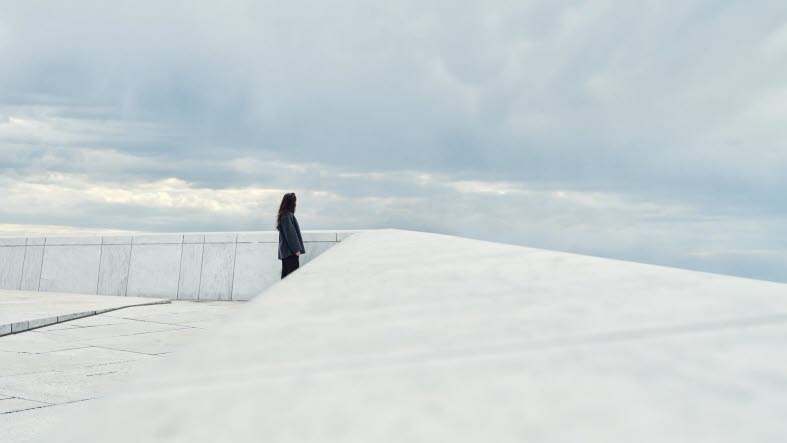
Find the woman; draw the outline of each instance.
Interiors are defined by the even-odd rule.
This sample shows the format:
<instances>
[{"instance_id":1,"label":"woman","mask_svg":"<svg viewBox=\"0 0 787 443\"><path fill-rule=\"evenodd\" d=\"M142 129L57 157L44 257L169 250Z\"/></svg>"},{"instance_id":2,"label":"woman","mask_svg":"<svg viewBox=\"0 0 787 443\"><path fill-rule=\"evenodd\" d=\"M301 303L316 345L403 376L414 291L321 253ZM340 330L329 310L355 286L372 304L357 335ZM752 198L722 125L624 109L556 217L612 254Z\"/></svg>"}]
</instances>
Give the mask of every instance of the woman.
<instances>
[{"instance_id":1,"label":"woman","mask_svg":"<svg viewBox=\"0 0 787 443\"><path fill-rule=\"evenodd\" d=\"M286 193L281 202L277 217L276 229L279 231L279 238L278 257L282 262L282 268L281 277L282 279L299 267L299 256L305 252L299 226L294 214L296 206L296 197L294 193Z\"/></svg>"}]
</instances>

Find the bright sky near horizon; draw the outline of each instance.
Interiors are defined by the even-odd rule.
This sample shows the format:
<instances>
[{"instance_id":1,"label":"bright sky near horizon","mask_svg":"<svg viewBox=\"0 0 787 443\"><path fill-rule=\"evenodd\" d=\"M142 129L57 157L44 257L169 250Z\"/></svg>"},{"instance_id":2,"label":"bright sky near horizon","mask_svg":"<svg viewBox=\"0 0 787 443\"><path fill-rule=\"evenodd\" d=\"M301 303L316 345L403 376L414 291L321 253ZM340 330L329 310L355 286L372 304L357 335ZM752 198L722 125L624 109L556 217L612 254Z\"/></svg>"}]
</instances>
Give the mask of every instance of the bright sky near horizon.
<instances>
[{"instance_id":1,"label":"bright sky near horizon","mask_svg":"<svg viewBox=\"0 0 787 443\"><path fill-rule=\"evenodd\" d=\"M281 195L292 190L299 195L298 218L303 229L399 228L421 230L787 282L787 276L787 8L784 1L409 1L374 3L356 1L68 1L0 1L0 232L125 230L136 231L270 230Z\"/></svg>"}]
</instances>

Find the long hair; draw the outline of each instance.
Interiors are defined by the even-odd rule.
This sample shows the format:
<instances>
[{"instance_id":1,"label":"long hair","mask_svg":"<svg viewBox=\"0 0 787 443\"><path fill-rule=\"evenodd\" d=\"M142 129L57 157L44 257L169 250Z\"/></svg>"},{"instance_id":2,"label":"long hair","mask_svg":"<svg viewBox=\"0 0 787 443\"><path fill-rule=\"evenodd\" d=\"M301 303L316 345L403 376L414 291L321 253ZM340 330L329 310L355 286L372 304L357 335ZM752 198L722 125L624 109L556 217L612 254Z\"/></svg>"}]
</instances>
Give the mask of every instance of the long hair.
<instances>
[{"instance_id":1,"label":"long hair","mask_svg":"<svg viewBox=\"0 0 787 443\"><path fill-rule=\"evenodd\" d=\"M296 197L295 193L288 193L283 196L278 212L276 220L276 229L280 231L280 223L281 217L283 213L288 212L294 213L296 206Z\"/></svg>"}]
</instances>

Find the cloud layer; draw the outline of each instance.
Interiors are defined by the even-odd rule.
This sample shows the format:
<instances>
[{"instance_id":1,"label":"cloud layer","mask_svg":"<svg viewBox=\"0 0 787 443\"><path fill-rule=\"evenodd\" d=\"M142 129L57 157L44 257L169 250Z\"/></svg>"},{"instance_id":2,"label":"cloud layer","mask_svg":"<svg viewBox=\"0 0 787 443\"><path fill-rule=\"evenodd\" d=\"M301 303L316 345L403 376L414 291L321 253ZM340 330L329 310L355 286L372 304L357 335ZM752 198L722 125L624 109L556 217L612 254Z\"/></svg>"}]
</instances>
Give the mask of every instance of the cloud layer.
<instances>
[{"instance_id":1,"label":"cloud layer","mask_svg":"<svg viewBox=\"0 0 787 443\"><path fill-rule=\"evenodd\" d=\"M0 56L9 62L0 73L0 221L13 225L38 224L128 230L267 229L282 192L293 190L300 195L299 214L305 229L396 227L425 230L777 280L787 281L787 204L782 191L787 184L787 6L781 2L672 2L576 1L398 2L385 6L353 1L299 2L105 2L80 0L61 5L38 1L4 2L0 12Z\"/></svg>"}]
</instances>

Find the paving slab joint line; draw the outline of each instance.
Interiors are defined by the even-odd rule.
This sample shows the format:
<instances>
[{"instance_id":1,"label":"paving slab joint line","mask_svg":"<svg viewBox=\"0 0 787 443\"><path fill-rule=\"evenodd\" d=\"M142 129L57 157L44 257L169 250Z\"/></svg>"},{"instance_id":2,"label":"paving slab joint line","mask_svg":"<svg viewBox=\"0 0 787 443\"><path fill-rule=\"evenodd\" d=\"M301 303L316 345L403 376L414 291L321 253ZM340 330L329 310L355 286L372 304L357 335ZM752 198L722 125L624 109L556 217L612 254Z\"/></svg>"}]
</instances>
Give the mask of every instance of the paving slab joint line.
<instances>
[{"instance_id":1,"label":"paving slab joint line","mask_svg":"<svg viewBox=\"0 0 787 443\"><path fill-rule=\"evenodd\" d=\"M91 397L93 398L80 399L66 402L62 403L47 403L43 405L34 407L5 412L0 412L0 415L6 415L21 412L50 407L76 403L93 400L97 397Z\"/></svg>"},{"instance_id":2,"label":"paving slab joint line","mask_svg":"<svg viewBox=\"0 0 787 443\"><path fill-rule=\"evenodd\" d=\"M122 309L144 306L163 304L168 304L172 301L168 299L162 299L147 303L124 306L97 310L74 313L17 322L4 324L0 324L0 337L7 335L29 331L43 327L66 322Z\"/></svg>"}]
</instances>

